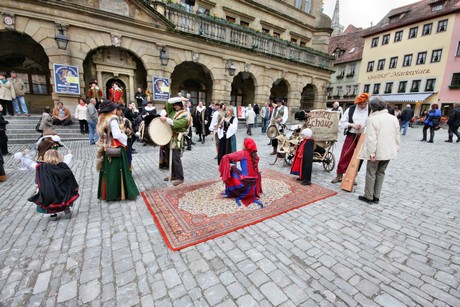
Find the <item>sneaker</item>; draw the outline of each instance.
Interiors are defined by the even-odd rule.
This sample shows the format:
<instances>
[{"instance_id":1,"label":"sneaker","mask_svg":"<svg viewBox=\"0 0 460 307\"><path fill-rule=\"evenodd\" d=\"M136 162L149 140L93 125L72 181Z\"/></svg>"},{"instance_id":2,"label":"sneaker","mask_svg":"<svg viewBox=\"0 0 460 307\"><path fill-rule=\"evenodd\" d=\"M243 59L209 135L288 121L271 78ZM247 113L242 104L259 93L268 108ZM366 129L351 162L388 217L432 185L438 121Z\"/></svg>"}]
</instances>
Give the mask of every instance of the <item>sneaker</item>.
<instances>
[{"instance_id":1,"label":"sneaker","mask_svg":"<svg viewBox=\"0 0 460 307\"><path fill-rule=\"evenodd\" d=\"M50 216L50 220L55 221L57 221L57 214L51 214Z\"/></svg>"}]
</instances>

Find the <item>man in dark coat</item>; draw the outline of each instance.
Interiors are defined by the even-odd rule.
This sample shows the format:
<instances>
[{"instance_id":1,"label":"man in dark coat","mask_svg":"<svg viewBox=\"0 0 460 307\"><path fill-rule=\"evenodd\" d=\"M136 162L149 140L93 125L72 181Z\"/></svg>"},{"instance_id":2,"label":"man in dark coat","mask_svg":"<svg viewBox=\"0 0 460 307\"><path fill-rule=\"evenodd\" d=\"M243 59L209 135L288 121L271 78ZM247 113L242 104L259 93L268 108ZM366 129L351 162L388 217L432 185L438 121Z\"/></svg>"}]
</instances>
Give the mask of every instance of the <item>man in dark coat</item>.
<instances>
[{"instance_id":1,"label":"man in dark coat","mask_svg":"<svg viewBox=\"0 0 460 307\"><path fill-rule=\"evenodd\" d=\"M444 142L453 142L453 135L454 133L457 137L457 143L460 142L460 136L458 130L460 126L460 103L457 103L454 105L455 107L447 122L448 127L449 125L448 134L448 138L449 139Z\"/></svg>"}]
</instances>

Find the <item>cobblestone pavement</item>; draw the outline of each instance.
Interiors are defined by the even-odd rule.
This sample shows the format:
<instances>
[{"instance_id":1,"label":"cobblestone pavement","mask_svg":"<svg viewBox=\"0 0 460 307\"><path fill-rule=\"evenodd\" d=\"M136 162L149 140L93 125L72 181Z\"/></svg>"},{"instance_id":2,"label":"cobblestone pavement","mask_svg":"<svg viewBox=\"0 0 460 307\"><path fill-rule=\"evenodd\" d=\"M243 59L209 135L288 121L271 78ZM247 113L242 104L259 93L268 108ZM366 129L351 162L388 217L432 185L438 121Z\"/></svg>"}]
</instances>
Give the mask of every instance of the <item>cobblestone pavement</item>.
<instances>
[{"instance_id":1,"label":"cobblestone pavement","mask_svg":"<svg viewBox=\"0 0 460 307\"><path fill-rule=\"evenodd\" d=\"M338 191L338 195L178 252L171 252L165 244L141 197L133 201L101 203L96 197L98 176L94 166L95 147L83 141L66 143L74 152L73 170L80 185L81 195L75 205L72 219L53 222L47 216L36 213L34 205L26 200L33 191L34 177L30 172L20 171L10 155L5 159L9 180L0 184L0 306L77 306L81 305L108 306L338 306L346 305L383 306L460 306L460 214L459 143L444 143L447 134L446 130L437 131L434 144L420 142L421 128L413 128L402 139L402 147L398 158L389 165L379 205L368 205L356 199L363 193L364 171L359 174L356 191L349 194L330 182L335 173L327 173L319 163L313 167L313 182ZM138 154L134 155L134 177L141 191L171 185L163 180L167 172L158 170L158 148L144 147L137 143ZM215 152L210 139L204 144L197 144L191 152L185 151L183 161L187 183L218 177ZM271 166L272 158L266 137L257 129L255 137L262 159L260 168L269 168L288 173L288 168L281 163ZM342 135L334 151L337 161L343 141ZM23 150L25 145L10 146L11 153ZM240 129L237 136L240 145L244 137L244 129Z\"/></svg>"}]
</instances>

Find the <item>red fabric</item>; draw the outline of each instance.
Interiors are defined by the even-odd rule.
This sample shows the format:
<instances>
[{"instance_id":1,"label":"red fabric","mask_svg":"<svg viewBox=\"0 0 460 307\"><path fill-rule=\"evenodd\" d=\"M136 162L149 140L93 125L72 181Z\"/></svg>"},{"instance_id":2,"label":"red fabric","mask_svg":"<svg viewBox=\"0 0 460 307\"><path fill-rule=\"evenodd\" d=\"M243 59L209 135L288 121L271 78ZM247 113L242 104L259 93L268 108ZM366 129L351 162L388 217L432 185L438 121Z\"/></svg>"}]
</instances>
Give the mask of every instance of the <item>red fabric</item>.
<instances>
[{"instance_id":1,"label":"red fabric","mask_svg":"<svg viewBox=\"0 0 460 307\"><path fill-rule=\"evenodd\" d=\"M230 176L230 161L228 155L224 155L222 158L220 165L219 163L219 168L220 176L223 182L226 183Z\"/></svg>"},{"instance_id":2,"label":"red fabric","mask_svg":"<svg viewBox=\"0 0 460 307\"><path fill-rule=\"evenodd\" d=\"M93 95L94 95L92 90L90 88L89 93L89 97L91 98L95 98L97 99L99 97L102 97L103 93L102 94L102 90L100 90L97 92L98 96L98 97L93 97Z\"/></svg>"},{"instance_id":3,"label":"red fabric","mask_svg":"<svg viewBox=\"0 0 460 307\"><path fill-rule=\"evenodd\" d=\"M257 146L255 142L252 138L245 138L244 143L244 148L251 152L257 151Z\"/></svg>"},{"instance_id":4,"label":"red fabric","mask_svg":"<svg viewBox=\"0 0 460 307\"><path fill-rule=\"evenodd\" d=\"M120 90L115 90L112 88L110 89L109 90L110 96L110 100L114 101L114 102L118 103L120 100L124 95L124 93Z\"/></svg>"},{"instance_id":5,"label":"red fabric","mask_svg":"<svg viewBox=\"0 0 460 307\"><path fill-rule=\"evenodd\" d=\"M303 139L300 144L297 145L292 164L290 173L295 175L299 175L300 178L302 178L301 174L302 170L302 163L304 148L306 141Z\"/></svg>"},{"instance_id":6,"label":"red fabric","mask_svg":"<svg viewBox=\"0 0 460 307\"><path fill-rule=\"evenodd\" d=\"M355 149L359 139L360 135L347 135L344 142L342 149L340 158L337 169L337 174L343 174L345 173L352 158Z\"/></svg>"}]
</instances>

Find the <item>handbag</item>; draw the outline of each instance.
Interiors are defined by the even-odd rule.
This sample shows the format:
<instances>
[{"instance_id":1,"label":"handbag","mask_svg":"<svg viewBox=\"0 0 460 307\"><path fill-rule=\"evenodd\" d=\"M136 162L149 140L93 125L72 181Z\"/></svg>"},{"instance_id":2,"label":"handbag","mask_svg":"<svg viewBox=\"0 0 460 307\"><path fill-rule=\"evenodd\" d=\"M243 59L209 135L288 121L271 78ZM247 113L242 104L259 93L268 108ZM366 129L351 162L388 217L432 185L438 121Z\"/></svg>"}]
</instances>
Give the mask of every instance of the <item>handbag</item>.
<instances>
[{"instance_id":1,"label":"handbag","mask_svg":"<svg viewBox=\"0 0 460 307\"><path fill-rule=\"evenodd\" d=\"M119 147L106 147L105 149L107 157L120 157L121 155L121 148Z\"/></svg>"},{"instance_id":2,"label":"handbag","mask_svg":"<svg viewBox=\"0 0 460 307\"><path fill-rule=\"evenodd\" d=\"M38 123L35 128L36 131L38 132L42 132L42 130L40 130L40 127L42 119L41 117Z\"/></svg>"}]
</instances>

